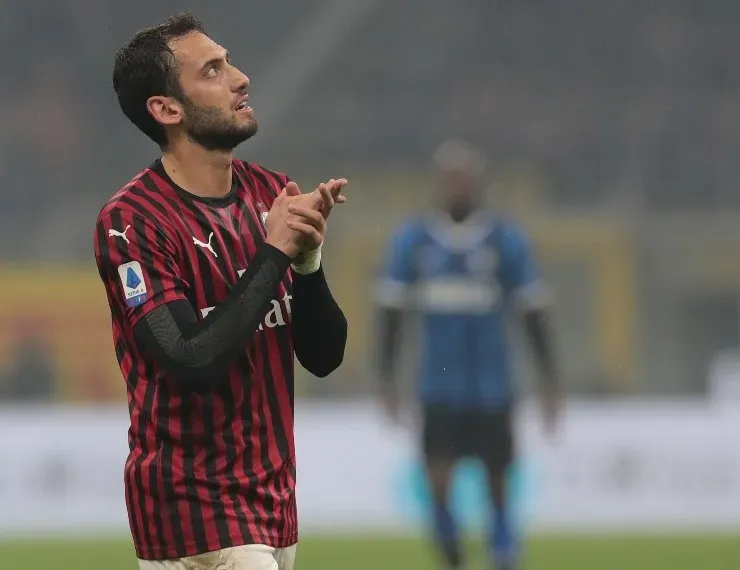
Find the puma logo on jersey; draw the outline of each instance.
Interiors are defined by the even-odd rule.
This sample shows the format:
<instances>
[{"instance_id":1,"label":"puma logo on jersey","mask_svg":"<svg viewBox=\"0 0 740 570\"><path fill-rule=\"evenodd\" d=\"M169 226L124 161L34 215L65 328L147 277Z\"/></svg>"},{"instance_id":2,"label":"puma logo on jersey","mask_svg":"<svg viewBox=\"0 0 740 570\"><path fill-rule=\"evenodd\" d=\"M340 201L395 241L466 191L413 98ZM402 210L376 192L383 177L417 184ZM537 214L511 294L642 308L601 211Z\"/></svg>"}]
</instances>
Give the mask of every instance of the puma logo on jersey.
<instances>
[{"instance_id":1,"label":"puma logo on jersey","mask_svg":"<svg viewBox=\"0 0 740 570\"><path fill-rule=\"evenodd\" d=\"M112 229L108 229L108 237L119 237L123 239L128 245L130 242L126 234L128 230L132 227L128 224L122 232Z\"/></svg>"},{"instance_id":2,"label":"puma logo on jersey","mask_svg":"<svg viewBox=\"0 0 740 570\"><path fill-rule=\"evenodd\" d=\"M194 244L202 248L209 250L214 256L214 257L218 257L217 253L216 253L211 244L212 239L214 235L214 232L211 232L209 235L207 244L199 240L193 235L193 240Z\"/></svg>"}]
</instances>

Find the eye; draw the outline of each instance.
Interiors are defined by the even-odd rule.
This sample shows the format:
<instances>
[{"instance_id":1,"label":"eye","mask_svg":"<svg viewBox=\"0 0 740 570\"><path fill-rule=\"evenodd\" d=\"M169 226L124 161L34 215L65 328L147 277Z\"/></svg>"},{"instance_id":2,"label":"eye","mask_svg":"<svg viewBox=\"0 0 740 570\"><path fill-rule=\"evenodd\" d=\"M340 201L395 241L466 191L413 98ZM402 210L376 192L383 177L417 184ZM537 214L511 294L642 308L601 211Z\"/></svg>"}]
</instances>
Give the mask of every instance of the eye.
<instances>
[{"instance_id":1,"label":"eye","mask_svg":"<svg viewBox=\"0 0 740 570\"><path fill-rule=\"evenodd\" d=\"M208 78L212 78L216 76L218 72L218 70L215 65L209 66L206 72L206 77Z\"/></svg>"}]
</instances>

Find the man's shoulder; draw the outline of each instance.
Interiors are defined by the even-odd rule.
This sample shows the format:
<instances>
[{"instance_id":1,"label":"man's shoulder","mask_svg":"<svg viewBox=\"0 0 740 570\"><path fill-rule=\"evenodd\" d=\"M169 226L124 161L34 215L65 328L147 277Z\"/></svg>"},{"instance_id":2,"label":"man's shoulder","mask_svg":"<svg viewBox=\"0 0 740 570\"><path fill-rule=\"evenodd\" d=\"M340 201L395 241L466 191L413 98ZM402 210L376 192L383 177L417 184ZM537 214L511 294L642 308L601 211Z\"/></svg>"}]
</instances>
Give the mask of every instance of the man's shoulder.
<instances>
[{"instance_id":1,"label":"man's shoulder","mask_svg":"<svg viewBox=\"0 0 740 570\"><path fill-rule=\"evenodd\" d=\"M529 242L528 234L519 222L507 217L498 216L492 218L492 227L496 236L504 248L511 248L517 250L527 246Z\"/></svg>"},{"instance_id":2,"label":"man's shoulder","mask_svg":"<svg viewBox=\"0 0 740 570\"><path fill-rule=\"evenodd\" d=\"M396 226L394 236L396 242L407 246L420 245L429 240L431 235L430 226L433 225L429 215L424 213L410 215L405 218Z\"/></svg>"},{"instance_id":3,"label":"man's shoulder","mask_svg":"<svg viewBox=\"0 0 740 570\"><path fill-rule=\"evenodd\" d=\"M131 215L136 214L144 218L149 218L157 223L161 223L166 220L166 216L161 214L152 195L151 185L146 181L151 179L153 171L151 166L147 166L116 190L108 199L99 211L97 219L98 222L108 219L112 216L119 215Z\"/></svg>"},{"instance_id":4,"label":"man's shoulder","mask_svg":"<svg viewBox=\"0 0 740 570\"><path fill-rule=\"evenodd\" d=\"M419 235L428 232L428 228L431 222L430 217L426 212L410 214L401 219L401 221L397 223L395 232L398 234L415 234Z\"/></svg>"}]
</instances>

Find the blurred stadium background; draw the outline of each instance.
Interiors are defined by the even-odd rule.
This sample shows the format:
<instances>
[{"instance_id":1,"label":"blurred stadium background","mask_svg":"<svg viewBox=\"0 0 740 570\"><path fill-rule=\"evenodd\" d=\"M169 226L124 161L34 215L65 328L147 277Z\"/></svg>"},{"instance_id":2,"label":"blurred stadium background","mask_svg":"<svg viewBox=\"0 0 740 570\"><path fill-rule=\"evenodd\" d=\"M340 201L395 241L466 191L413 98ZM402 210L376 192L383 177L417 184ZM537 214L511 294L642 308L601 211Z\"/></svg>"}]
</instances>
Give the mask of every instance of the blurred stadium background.
<instances>
[{"instance_id":1,"label":"blurred stadium background","mask_svg":"<svg viewBox=\"0 0 740 570\"><path fill-rule=\"evenodd\" d=\"M252 81L250 96L262 131L237 154L291 174L305 189L333 175L350 178L350 201L332 221L326 256L331 281L352 325L344 367L325 380L300 376L298 409L299 497L304 533L297 570L426 568L430 562L420 524L425 498L414 455L414 432L387 426L376 404L372 365L372 281L387 232L406 214L428 206L431 190L430 154L442 140L458 136L482 147L491 161L489 201L518 219L531 234L556 297L557 340L569 397L565 427L554 444L541 439L535 409L527 403L521 415L523 457L513 473L512 494L531 541L527 570L563 569L727 570L740 567L740 188L740 4L729 0L560 0L403 0L342 0L192 3L94 0L0 0L0 38L5 56L0 106L0 569L122 569L135 567L127 530L121 483L127 423L124 387L112 352L107 305L92 260L92 229L96 214L108 195L156 156L156 150L122 117L109 82L114 50L136 30L183 8L193 8ZM473 534L482 522L480 475L472 464L461 468L455 490L461 515ZM520 349L522 393L530 394L532 370Z\"/></svg>"}]
</instances>

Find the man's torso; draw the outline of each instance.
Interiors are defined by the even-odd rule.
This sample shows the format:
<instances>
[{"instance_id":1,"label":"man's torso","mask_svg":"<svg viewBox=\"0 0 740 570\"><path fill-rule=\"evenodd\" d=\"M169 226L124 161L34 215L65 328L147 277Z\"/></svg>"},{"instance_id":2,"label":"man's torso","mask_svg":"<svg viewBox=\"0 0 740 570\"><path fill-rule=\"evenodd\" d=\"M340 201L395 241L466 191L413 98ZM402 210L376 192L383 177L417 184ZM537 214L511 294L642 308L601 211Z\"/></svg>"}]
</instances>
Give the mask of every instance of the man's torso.
<instances>
[{"instance_id":1,"label":"man's torso","mask_svg":"<svg viewBox=\"0 0 740 570\"><path fill-rule=\"evenodd\" d=\"M131 425L129 440L131 450L125 469L126 494L132 530L139 558L179 557L247 543L260 543L280 547L295 543L295 456L293 436L293 351L290 319L291 273L286 274L249 349L238 355L225 382L218 378L206 390L187 390L136 343L131 322L119 305L111 300L115 348L127 386ZM227 297L230 289L247 267L265 236L264 218L286 177L235 160L233 168L234 184L227 198L195 199L173 185L158 162L141 174L106 206L114 225L116 207L136 207L154 219L162 232L151 237L170 250L182 291L201 320ZM124 227L106 239L125 239Z\"/></svg>"},{"instance_id":2,"label":"man's torso","mask_svg":"<svg viewBox=\"0 0 740 570\"><path fill-rule=\"evenodd\" d=\"M509 353L505 333L505 314L509 300L503 283L505 267L501 262L502 252L497 224L492 217L482 216L477 223L456 234L449 225L436 224L434 220L429 220L420 227L412 246L415 281L415 305L421 317L421 333L419 387L421 398L426 403L441 403L453 408L484 407L502 407L508 405L511 398L509 382Z\"/></svg>"}]
</instances>

